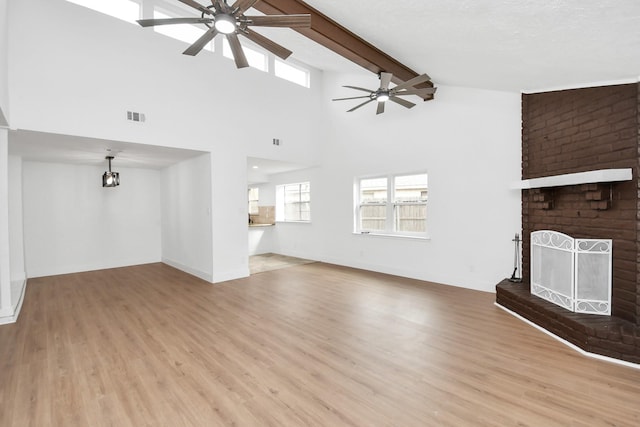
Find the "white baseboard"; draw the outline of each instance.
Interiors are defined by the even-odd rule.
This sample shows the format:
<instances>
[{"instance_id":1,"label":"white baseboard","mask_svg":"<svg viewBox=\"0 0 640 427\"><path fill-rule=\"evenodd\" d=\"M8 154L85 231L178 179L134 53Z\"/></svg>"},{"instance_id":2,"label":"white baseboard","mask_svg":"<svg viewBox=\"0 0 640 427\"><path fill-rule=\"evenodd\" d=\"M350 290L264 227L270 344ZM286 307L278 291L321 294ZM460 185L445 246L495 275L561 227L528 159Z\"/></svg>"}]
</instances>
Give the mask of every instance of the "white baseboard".
<instances>
[{"instance_id":1,"label":"white baseboard","mask_svg":"<svg viewBox=\"0 0 640 427\"><path fill-rule=\"evenodd\" d=\"M197 277L213 284L213 279L212 274L187 266L179 262L163 257L162 262L170 266L187 273Z\"/></svg>"},{"instance_id":2,"label":"white baseboard","mask_svg":"<svg viewBox=\"0 0 640 427\"><path fill-rule=\"evenodd\" d=\"M12 292L12 305L7 309L0 311L0 325L8 324L16 322L19 316L24 299L26 291L26 279L21 281L13 281L11 286Z\"/></svg>"},{"instance_id":3,"label":"white baseboard","mask_svg":"<svg viewBox=\"0 0 640 427\"><path fill-rule=\"evenodd\" d=\"M230 271L218 273L214 273L212 283L218 283L238 279L249 277L250 273L248 267L241 269Z\"/></svg>"},{"instance_id":4,"label":"white baseboard","mask_svg":"<svg viewBox=\"0 0 640 427\"><path fill-rule=\"evenodd\" d=\"M562 343L581 354L585 356L608 362L617 364L636 369L640 369L640 364L637 364L622 360L589 352L552 333L509 309L495 302L494 304L499 308L526 323L541 331Z\"/></svg>"},{"instance_id":5,"label":"white baseboard","mask_svg":"<svg viewBox=\"0 0 640 427\"><path fill-rule=\"evenodd\" d=\"M317 259L319 261L342 266L375 272L396 276L438 284L449 286L459 287L467 289L485 292L495 293L495 282L483 281L479 280L471 282L462 278L450 277L440 277L436 276L430 277L426 277L422 271L410 271L406 269L397 268L390 266L374 264L365 262L351 261L345 262L341 259L336 258L329 256L324 256Z\"/></svg>"},{"instance_id":6,"label":"white baseboard","mask_svg":"<svg viewBox=\"0 0 640 427\"><path fill-rule=\"evenodd\" d=\"M71 265L61 265L54 268L42 270L43 269L33 269L33 271L29 271L27 275L28 278L34 278L52 276L84 272L94 271L117 268L148 264L160 262L160 258L153 257L151 258L146 258L123 260L117 262L113 262Z\"/></svg>"}]
</instances>

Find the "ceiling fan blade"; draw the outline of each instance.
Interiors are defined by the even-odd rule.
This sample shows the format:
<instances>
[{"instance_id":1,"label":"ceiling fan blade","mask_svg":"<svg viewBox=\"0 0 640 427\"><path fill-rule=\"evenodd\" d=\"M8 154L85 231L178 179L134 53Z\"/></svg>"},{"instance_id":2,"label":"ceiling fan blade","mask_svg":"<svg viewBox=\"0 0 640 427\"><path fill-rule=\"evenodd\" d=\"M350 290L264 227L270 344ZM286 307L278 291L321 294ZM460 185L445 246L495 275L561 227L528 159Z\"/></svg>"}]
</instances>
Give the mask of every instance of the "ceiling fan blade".
<instances>
[{"instance_id":1,"label":"ceiling fan blade","mask_svg":"<svg viewBox=\"0 0 640 427\"><path fill-rule=\"evenodd\" d=\"M398 85L393 89L396 91L414 86L428 81L432 79L426 74L422 74L405 82Z\"/></svg>"},{"instance_id":2,"label":"ceiling fan blade","mask_svg":"<svg viewBox=\"0 0 640 427\"><path fill-rule=\"evenodd\" d=\"M232 10L224 0L211 0L212 5L213 5L216 10L217 11L221 13L230 13Z\"/></svg>"},{"instance_id":3,"label":"ceiling fan blade","mask_svg":"<svg viewBox=\"0 0 640 427\"><path fill-rule=\"evenodd\" d=\"M408 101L401 98L398 98L394 96L392 96L388 99L391 101L403 106L407 108L411 108L415 106L416 104L413 103Z\"/></svg>"},{"instance_id":4,"label":"ceiling fan blade","mask_svg":"<svg viewBox=\"0 0 640 427\"><path fill-rule=\"evenodd\" d=\"M297 14L293 15L276 15L254 16L248 17L248 25L255 26L280 27L299 28L310 28L311 24L311 16L307 14Z\"/></svg>"},{"instance_id":5,"label":"ceiling fan blade","mask_svg":"<svg viewBox=\"0 0 640 427\"><path fill-rule=\"evenodd\" d=\"M380 114L384 113L385 106L385 102L378 102L376 113L376 114Z\"/></svg>"},{"instance_id":6,"label":"ceiling fan blade","mask_svg":"<svg viewBox=\"0 0 640 427\"><path fill-rule=\"evenodd\" d=\"M244 68L249 67L249 64L243 50L240 42L236 33L232 33L227 35L227 39L229 43L235 62L237 68Z\"/></svg>"},{"instance_id":7,"label":"ceiling fan blade","mask_svg":"<svg viewBox=\"0 0 640 427\"><path fill-rule=\"evenodd\" d=\"M359 97L354 97L340 98L332 99L332 101L336 101L347 100L357 99L370 98L370 96L357 96Z\"/></svg>"},{"instance_id":8,"label":"ceiling fan blade","mask_svg":"<svg viewBox=\"0 0 640 427\"><path fill-rule=\"evenodd\" d=\"M374 101L374 99L370 99L360 104L355 107L354 107L347 111L348 112L352 112L357 109L360 108L365 105L369 103Z\"/></svg>"},{"instance_id":9,"label":"ceiling fan blade","mask_svg":"<svg viewBox=\"0 0 640 427\"><path fill-rule=\"evenodd\" d=\"M237 0L231 7L232 10L235 16L237 16L243 14L247 10L253 6L259 0Z\"/></svg>"},{"instance_id":10,"label":"ceiling fan blade","mask_svg":"<svg viewBox=\"0 0 640 427\"><path fill-rule=\"evenodd\" d=\"M195 42L184 51L183 54L193 56L197 55L218 33L214 26L207 31Z\"/></svg>"},{"instance_id":11,"label":"ceiling fan blade","mask_svg":"<svg viewBox=\"0 0 640 427\"><path fill-rule=\"evenodd\" d=\"M162 25L185 24L212 23L214 19L208 18L201 18L197 17L195 18L178 18L156 19L142 19L137 21L142 27L146 27Z\"/></svg>"},{"instance_id":12,"label":"ceiling fan blade","mask_svg":"<svg viewBox=\"0 0 640 427\"><path fill-rule=\"evenodd\" d=\"M371 93L372 93L376 92L371 90L372 89L368 89L360 87L346 85L342 87L354 89Z\"/></svg>"},{"instance_id":13,"label":"ceiling fan blade","mask_svg":"<svg viewBox=\"0 0 640 427\"><path fill-rule=\"evenodd\" d=\"M283 59L287 59L293 52L278 44L256 32L247 29L247 31L240 33L255 43L277 56Z\"/></svg>"},{"instance_id":14,"label":"ceiling fan blade","mask_svg":"<svg viewBox=\"0 0 640 427\"><path fill-rule=\"evenodd\" d=\"M204 13L208 14L213 15L213 12L209 9L205 7L197 2L193 0L178 0L181 2L198 10Z\"/></svg>"},{"instance_id":15,"label":"ceiling fan blade","mask_svg":"<svg viewBox=\"0 0 640 427\"><path fill-rule=\"evenodd\" d=\"M390 94L395 96L416 95L421 97L434 94L438 89L434 87L433 88L417 89L413 88L405 90L397 91L396 92L395 88L390 91Z\"/></svg>"},{"instance_id":16,"label":"ceiling fan blade","mask_svg":"<svg viewBox=\"0 0 640 427\"><path fill-rule=\"evenodd\" d=\"M380 74L380 89L387 90L389 87L389 85L394 74L390 73L382 72Z\"/></svg>"}]
</instances>

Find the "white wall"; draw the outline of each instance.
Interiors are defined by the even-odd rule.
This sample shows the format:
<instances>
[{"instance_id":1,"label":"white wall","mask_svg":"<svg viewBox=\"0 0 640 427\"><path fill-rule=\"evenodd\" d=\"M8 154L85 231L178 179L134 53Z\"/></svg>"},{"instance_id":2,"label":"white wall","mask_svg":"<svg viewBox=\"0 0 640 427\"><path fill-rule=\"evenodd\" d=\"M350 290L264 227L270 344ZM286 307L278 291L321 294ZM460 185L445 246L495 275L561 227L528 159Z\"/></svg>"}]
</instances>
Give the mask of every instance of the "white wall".
<instances>
[{"instance_id":1,"label":"white wall","mask_svg":"<svg viewBox=\"0 0 640 427\"><path fill-rule=\"evenodd\" d=\"M9 198L8 189L8 130L0 128L0 317L12 315L11 311L11 286L10 263L9 224L9 211L8 202ZM8 203L1 203L6 200Z\"/></svg>"},{"instance_id":2,"label":"white wall","mask_svg":"<svg viewBox=\"0 0 640 427\"><path fill-rule=\"evenodd\" d=\"M319 156L321 120L322 72L312 71L312 88L308 89L251 68L237 70L233 62L217 53L203 52L195 57L182 55L185 44L156 33L152 29L126 23L62 0L22 0L11 3L9 24L10 38L9 78L12 127L21 129L201 150L212 153L212 231L213 281L243 276L247 273L246 157L268 158L303 164L312 164ZM127 109L146 113L147 121L142 125L129 123L124 119ZM279 147L272 145L272 138L279 138L285 143Z\"/></svg>"},{"instance_id":3,"label":"white wall","mask_svg":"<svg viewBox=\"0 0 640 427\"><path fill-rule=\"evenodd\" d=\"M333 97L350 96L343 84L373 87L378 83L372 74L342 75L314 72L313 89L306 89L252 69L236 70L232 62L217 54L205 52L193 58L180 54L186 45L133 25L124 23L61 0L23 0L11 2L9 25L9 72L11 120L15 128L211 151L211 274L214 281L243 276L247 271L248 235L246 220L246 156L322 166L311 170L277 178L283 181L312 180L312 224L278 224L274 244L284 253L488 291L511 271L513 233L520 231L519 193L509 190L509 184L520 176L520 96L513 94L441 86L435 100L407 110L393 103L385 114L376 116L371 105L350 114L344 111L354 104L328 101ZM352 235L352 199L353 177L370 174L412 171L426 169L430 177L429 242ZM149 117L145 125L131 125L123 119L127 108L143 112ZM279 147L271 145L271 138L279 138L285 143ZM25 196L25 234L28 227ZM25 235L28 265L29 245Z\"/></svg>"},{"instance_id":4,"label":"white wall","mask_svg":"<svg viewBox=\"0 0 640 427\"><path fill-rule=\"evenodd\" d=\"M8 0L0 0L0 126L7 126L9 117L8 108L9 108L8 91L8 9Z\"/></svg>"},{"instance_id":5,"label":"white wall","mask_svg":"<svg viewBox=\"0 0 640 427\"><path fill-rule=\"evenodd\" d=\"M62 0L22 0L12 3L10 26L10 71L12 126L16 128L150 144L225 152L229 151L262 158L274 158L310 165L318 152L315 142L316 120L321 93L320 72L314 72L314 88L307 89L252 68L237 70L232 60L223 57L220 51L213 53L204 51L195 57L180 54L188 45L136 25L127 23ZM147 120L143 126L125 121L126 110L145 112ZM286 142L280 147L274 147L271 141L275 136Z\"/></svg>"},{"instance_id":6,"label":"white wall","mask_svg":"<svg viewBox=\"0 0 640 427\"><path fill-rule=\"evenodd\" d=\"M258 206L275 206L276 201L275 190L275 184L269 183L265 183L256 185L250 185L250 187L257 187L259 190L259 197Z\"/></svg>"},{"instance_id":7,"label":"white wall","mask_svg":"<svg viewBox=\"0 0 640 427\"><path fill-rule=\"evenodd\" d=\"M100 167L23 161L24 240L27 277L35 277L155 262L161 261L160 188L160 172L155 170L127 168L113 168L120 173L121 186L113 188L102 188L101 177L105 169Z\"/></svg>"},{"instance_id":8,"label":"white wall","mask_svg":"<svg viewBox=\"0 0 640 427\"><path fill-rule=\"evenodd\" d=\"M264 226L260 227L249 227L248 232L248 255L250 256L274 252L274 242L275 226Z\"/></svg>"},{"instance_id":9,"label":"white wall","mask_svg":"<svg viewBox=\"0 0 640 427\"><path fill-rule=\"evenodd\" d=\"M214 276L213 274L213 282L218 282L249 276L248 259L248 213L246 159L243 155L228 152L223 155L212 155L212 228L213 234L212 247Z\"/></svg>"},{"instance_id":10,"label":"white wall","mask_svg":"<svg viewBox=\"0 0 640 427\"><path fill-rule=\"evenodd\" d=\"M312 224L277 224L276 250L281 253L475 289L493 291L496 283L511 274L513 259L513 235L520 230L520 192L508 189L511 183L520 179L520 96L516 94L440 86L435 101L420 103L410 111L392 103L383 115L376 116L374 106L368 106L352 113L345 113L352 104L335 102L326 106L331 124L321 167L272 177L272 184L310 180L312 192ZM413 172L425 170L429 173L428 240L377 237L353 234L353 186L355 177L375 174ZM358 76L330 75L326 86L332 89L325 99L349 95L341 86L347 84L368 87L376 83Z\"/></svg>"},{"instance_id":11,"label":"white wall","mask_svg":"<svg viewBox=\"0 0 640 427\"><path fill-rule=\"evenodd\" d=\"M22 186L22 159L17 156L9 156L8 163L9 181L8 195L9 217L9 236L11 281L23 282L26 278L24 254L23 215Z\"/></svg>"},{"instance_id":12,"label":"white wall","mask_svg":"<svg viewBox=\"0 0 640 427\"><path fill-rule=\"evenodd\" d=\"M210 155L206 154L196 158L184 161L164 169L162 173L162 261L211 282L213 275L212 256L211 183L211 168Z\"/></svg>"}]
</instances>

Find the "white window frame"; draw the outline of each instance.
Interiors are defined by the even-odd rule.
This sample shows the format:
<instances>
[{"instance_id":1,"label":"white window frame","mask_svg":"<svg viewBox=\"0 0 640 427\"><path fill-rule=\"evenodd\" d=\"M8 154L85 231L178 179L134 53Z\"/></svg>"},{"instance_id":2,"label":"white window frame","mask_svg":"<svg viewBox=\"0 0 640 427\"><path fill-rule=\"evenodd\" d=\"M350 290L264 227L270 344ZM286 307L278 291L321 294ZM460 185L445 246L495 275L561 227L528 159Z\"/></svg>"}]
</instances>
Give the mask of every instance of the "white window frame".
<instances>
[{"instance_id":1,"label":"white window frame","mask_svg":"<svg viewBox=\"0 0 640 427\"><path fill-rule=\"evenodd\" d=\"M311 185L309 181L304 181L306 182L301 182L284 184L276 186L276 222L308 223L312 222L311 221ZM298 191L301 199L301 195L300 186L307 185L309 188L309 219L307 220L286 218L285 215L286 210L285 203L285 192L286 187L298 186ZM300 205L302 205L303 201L299 200Z\"/></svg>"},{"instance_id":2,"label":"white window frame","mask_svg":"<svg viewBox=\"0 0 640 427\"><path fill-rule=\"evenodd\" d=\"M420 171L418 172L365 176L355 178L354 185L354 234L407 237L428 239L428 222L426 223L424 232L416 232L400 231L396 230L396 224L398 219L396 217L396 207L404 205L425 205L426 212L425 221L428 219L428 202L395 202L395 178L399 177L417 175L428 175L427 171ZM386 179L387 190L387 195L386 202L373 202L365 203L360 201L361 193L361 181L371 179ZM365 229L361 227L361 206L384 205L386 209L385 226L384 230L370 229ZM427 192L429 187L427 183Z\"/></svg>"},{"instance_id":3,"label":"white window frame","mask_svg":"<svg viewBox=\"0 0 640 427\"><path fill-rule=\"evenodd\" d=\"M294 63L290 60L285 61L275 57L274 62L274 76L288 81L298 85L306 88L310 88L311 78L311 71L303 66ZM288 67L293 69L299 71L305 75L304 81L302 82L289 78L286 74L282 74L278 73L278 65L282 65L284 68Z\"/></svg>"}]
</instances>

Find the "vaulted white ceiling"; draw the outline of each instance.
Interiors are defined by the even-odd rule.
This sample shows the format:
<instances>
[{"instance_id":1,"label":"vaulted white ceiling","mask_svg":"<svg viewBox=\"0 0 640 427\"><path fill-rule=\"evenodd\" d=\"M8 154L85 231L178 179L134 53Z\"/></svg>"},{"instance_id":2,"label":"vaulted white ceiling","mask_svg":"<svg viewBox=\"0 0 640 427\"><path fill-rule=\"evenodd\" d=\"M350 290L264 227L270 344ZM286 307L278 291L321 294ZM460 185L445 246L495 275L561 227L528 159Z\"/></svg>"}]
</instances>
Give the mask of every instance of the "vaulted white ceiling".
<instances>
[{"instance_id":1,"label":"vaulted white ceiling","mask_svg":"<svg viewBox=\"0 0 640 427\"><path fill-rule=\"evenodd\" d=\"M335 20L386 53L420 73L427 72L437 84L519 92L582 86L593 83L637 80L640 75L640 1L636 0L453 0L305 0L308 4ZM319 56L311 51L304 52L293 50L299 58L321 68L340 68L334 64L319 65L313 58Z\"/></svg>"}]
</instances>

